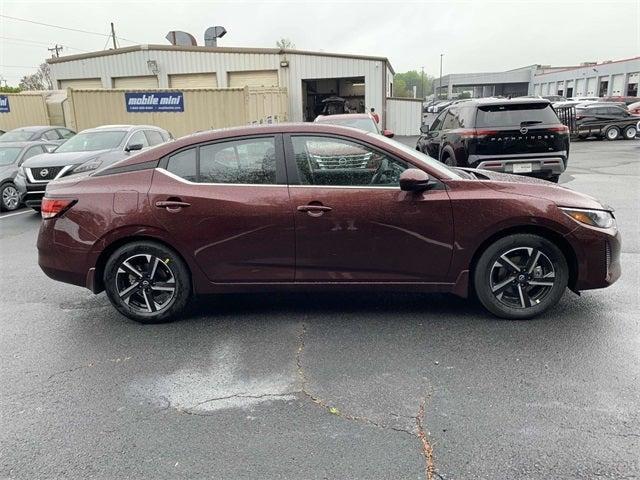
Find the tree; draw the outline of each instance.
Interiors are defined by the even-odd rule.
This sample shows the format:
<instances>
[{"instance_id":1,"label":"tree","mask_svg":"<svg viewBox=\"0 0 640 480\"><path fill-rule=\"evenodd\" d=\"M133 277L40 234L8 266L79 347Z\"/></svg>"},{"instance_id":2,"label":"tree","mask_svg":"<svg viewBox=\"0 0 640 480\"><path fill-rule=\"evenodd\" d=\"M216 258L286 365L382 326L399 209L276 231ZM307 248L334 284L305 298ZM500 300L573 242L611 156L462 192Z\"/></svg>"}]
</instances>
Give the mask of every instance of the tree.
<instances>
[{"instance_id":1,"label":"tree","mask_svg":"<svg viewBox=\"0 0 640 480\"><path fill-rule=\"evenodd\" d=\"M434 77L424 73L424 90L423 87L423 80L422 73L415 70L402 73L396 73L394 76L394 96L404 96L408 97L413 96L413 88L416 87L417 97L419 98L423 98L433 91L433 83ZM399 83L404 85L404 91L395 88Z\"/></svg>"},{"instance_id":2,"label":"tree","mask_svg":"<svg viewBox=\"0 0 640 480\"><path fill-rule=\"evenodd\" d=\"M50 73L50 66L46 63L42 63L39 67L37 72L33 74L24 76L19 83L19 88L23 90L53 90L53 84Z\"/></svg>"},{"instance_id":3,"label":"tree","mask_svg":"<svg viewBox=\"0 0 640 480\"><path fill-rule=\"evenodd\" d=\"M0 86L0 93L18 93L22 90L18 87L4 86Z\"/></svg>"},{"instance_id":4,"label":"tree","mask_svg":"<svg viewBox=\"0 0 640 480\"><path fill-rule=\"evenodd\" d=\"M276 42L277 47L281 49L295 49L295 45L291 39L282 37L284 38L282 38Z\"/></svg>"}]
</instances>

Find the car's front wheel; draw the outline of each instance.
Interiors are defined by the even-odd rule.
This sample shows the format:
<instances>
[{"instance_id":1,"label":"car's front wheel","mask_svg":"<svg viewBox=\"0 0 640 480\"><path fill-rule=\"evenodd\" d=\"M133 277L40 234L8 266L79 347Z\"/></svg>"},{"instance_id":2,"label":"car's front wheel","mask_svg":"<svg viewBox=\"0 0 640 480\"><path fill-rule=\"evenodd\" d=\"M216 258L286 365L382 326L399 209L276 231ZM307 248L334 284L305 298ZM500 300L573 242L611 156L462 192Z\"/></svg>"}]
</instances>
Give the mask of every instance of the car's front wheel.
<instances>
[{"instance_id":1,"label":"car's front wheel","mask_svg":"<svg viewBox=\"0 0 640 480\"><path fill-rule=\"evenodd\" d=\"M1 210L8 211L14 211L19 207L20 203L20 197L18 191L13 183L5 183L0 189L0 204Z\"/></svg>"},{"instance_id":2,"label":"car's front wheel","mask_svg":"<svg viewBox=\"0 0 640 480\"><path fill-rule=\"evenodd\" d=\"M564 255L557 245L545 238L530 234L515 234L498 240L487 248L481 255L475 267L473 278L476 295L485 308L498 317L509 319L528 319L540 314L557 303L562 296L568 283L569 275L568 265Z\"/></svg>"},{"instance_id":3,"label":"car's front wheel","mask_svg":"<svg viewBox=\"0 0 640 480\"><path fill-rule=\"evenodd\" d=\"M107 295L116 309L129 318L142 323L160 323L172 320L186 307L191 295L191 280L189 270L181 257L172 250L161 244L149 241L137 241L120 247L110 257L105 266L103 279Z\"/></svg>"}]
</instances>

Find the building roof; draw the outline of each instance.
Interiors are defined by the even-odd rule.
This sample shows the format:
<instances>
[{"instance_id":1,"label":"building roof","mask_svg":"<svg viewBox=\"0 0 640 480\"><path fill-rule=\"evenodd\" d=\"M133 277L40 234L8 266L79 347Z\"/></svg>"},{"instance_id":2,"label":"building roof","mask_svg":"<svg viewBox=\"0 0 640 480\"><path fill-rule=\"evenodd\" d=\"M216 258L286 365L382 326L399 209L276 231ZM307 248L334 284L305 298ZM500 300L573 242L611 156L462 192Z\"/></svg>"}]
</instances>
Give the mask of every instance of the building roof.
<instances>
[{"instance_id":1,"label":"building roof","mask_svg":"<svg viewBox=\"0 0 640 480\"><path fill-rule=\"evenodd\" d=\"M50 64L54 64L99 57L128 53L138 51L158 50L163 51L174 51L224 53L274 54L291 54L346 58L380 61L385 62L393 74L396 74L387 57L321 52L291 49L269 48L222 47L194 46L162 45L149 44L151 45L137 45L115 49L105 50L65 56L52 58L45 60Z\"/></svg>"},{"instance_id":2,"label":"building roof","mask_svg":"<svg viewBox=\"0 0 640 480\"><path fill-rule=\"evenodd\" d=\"M557 69L552 71L541 73L535 75L536 77L551 74L556 74L565 71L594 68L600 66L631 61L640 60L640 56L636 56L638 57L633 57L619 60L602 62L594 64L575 66L564 68Z\"/></svg>"}]
</instances>

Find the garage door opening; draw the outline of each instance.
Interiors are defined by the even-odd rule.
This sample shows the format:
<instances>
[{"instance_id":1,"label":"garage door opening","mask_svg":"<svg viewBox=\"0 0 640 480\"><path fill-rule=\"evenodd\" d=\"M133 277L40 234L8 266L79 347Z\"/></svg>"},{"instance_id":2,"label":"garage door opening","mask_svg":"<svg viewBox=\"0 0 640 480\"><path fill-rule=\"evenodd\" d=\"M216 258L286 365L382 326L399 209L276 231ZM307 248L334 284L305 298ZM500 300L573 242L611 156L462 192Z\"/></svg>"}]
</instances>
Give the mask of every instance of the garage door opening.
<instances>
[{"instance_id":1,"label":"garage door opening","mask_svg":"<svg viewBox=\"0 0 640 480\"><path fill-rule=\"evenodd\" d=\"M319 115L323 114L323 110L326 106L323 100L333 97L339 97L345 100L344 105L345 112L331 112L334 113L365 113L366 109L365 96L365 77L349 77L347 78L307 79L302 80L302 104L303 116L305 121L312 121Z\"/></svg>"}]
</instances>

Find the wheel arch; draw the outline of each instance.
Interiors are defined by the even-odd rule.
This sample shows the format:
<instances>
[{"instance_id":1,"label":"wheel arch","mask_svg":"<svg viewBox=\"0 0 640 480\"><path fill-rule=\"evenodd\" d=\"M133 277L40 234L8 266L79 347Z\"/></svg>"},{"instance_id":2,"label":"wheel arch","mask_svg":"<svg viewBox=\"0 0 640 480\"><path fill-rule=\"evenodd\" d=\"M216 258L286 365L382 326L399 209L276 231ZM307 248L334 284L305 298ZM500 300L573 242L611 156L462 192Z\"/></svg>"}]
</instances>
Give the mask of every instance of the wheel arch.
<instances>
[{"instance_id":1,"label":"wheel arch","mask_svg":"<svg viewBox=\"0 0 640 480\"><path fill-rule=\"evenodd\" d=\"M446 156L450 157L456 161L457 161L456 155L454 150L451 144L446 144L441 148L439 161L443 163Z\"/></svg>"},{"instance_id":2,"label":"wheel arch","mask_svg":"<svg viewBox=\"0 0 640 480\"><path fill-rule=\"evenodd\" d=\"M121 247L130 243L144 241L158 244L173 251L184 263L192 280L192 293L195 292L195 283L191 266L185 257L181 254L179 250L165 240L151 235L138 234L117 239L107 245L100 253L95 263L95 267L92 291L95 293L103 292L104 288L103 276L107 261L116 250Z\"/></svg>"},{"instance_id":3,"label":"wheel arch","mask_svg":"<svg viewBox=\"0 0 640 480\"><path fill-rule=\"evenodd\" d=\"M567 262L569 269L569 281L568 285L570 289L575 291L575 287L578 277L578 258L573 248L564 236L550 228L537 225L523 225L510 227L499 231L484 240L476 249L469 265L469 291L474 291L473 277L478 260L484 251L493 243L502 238L516 234L530 234L542 237L552 242L560 248Z\"/></svg>"}]
</instances>

